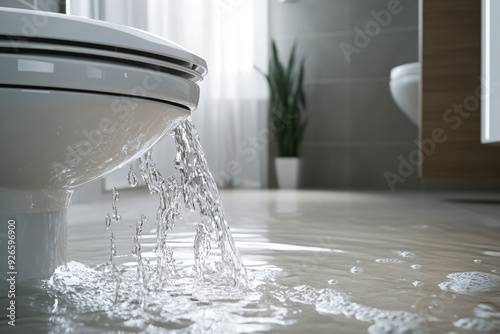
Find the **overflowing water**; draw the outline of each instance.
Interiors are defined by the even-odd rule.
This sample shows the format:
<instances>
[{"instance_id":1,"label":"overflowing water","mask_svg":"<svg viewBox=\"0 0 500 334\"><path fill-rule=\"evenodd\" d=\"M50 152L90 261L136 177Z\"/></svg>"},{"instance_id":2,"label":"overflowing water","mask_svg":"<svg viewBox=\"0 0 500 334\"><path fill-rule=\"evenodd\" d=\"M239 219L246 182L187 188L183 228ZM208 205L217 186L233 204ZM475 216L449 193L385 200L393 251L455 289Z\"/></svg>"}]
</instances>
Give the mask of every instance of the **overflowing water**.
<instances>
[{"instance_id":1,"label":"overflowing water","mask_svg":"<svg viewBox=\"0 0 500 334\"><path fill-rule=\"evenodd\" d=\"M388 197L329 192L229 192L223 197L230 210L225 211L192 122L188 121L173 132L177 150L174 163L179 174L166 176L160 173L149 152L139 159L139 173L152 195L133 195L113 189L109 214L109 204L74 206L69 223L68 264L57 269L51 279L19 288L19 316L17 329L22 332L63 333L284 333L500 333L500 226L497 222L441 207L436 208L433 201L421 205L425 210L412 213L416 201L412 196L404 203ZM131 165L128 180L131 187L139 182ZM104 214L107 230L101 225Z\"/></svg>"}]
</instances>

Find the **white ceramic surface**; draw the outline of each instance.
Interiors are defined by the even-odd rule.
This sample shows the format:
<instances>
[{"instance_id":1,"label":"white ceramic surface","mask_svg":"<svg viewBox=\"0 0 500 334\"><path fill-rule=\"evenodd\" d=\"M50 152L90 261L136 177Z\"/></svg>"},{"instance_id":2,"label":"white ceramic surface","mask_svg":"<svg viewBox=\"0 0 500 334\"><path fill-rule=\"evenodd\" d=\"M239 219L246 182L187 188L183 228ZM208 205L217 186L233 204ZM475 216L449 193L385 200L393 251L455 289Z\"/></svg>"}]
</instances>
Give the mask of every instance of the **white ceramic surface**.
<instances>
[{"instance_id":1,"label":"white ceramic surface","mask_svg":"<svg viewBox=\"0 0 500 334\"><path fill-rule=\"evenodd\" d=\"M391 72L390 87L391 93L396 103L401 110L417 127L419 123L419 94L418 90L420 79L420 63L409 63L393 68Z\"/></svg>"},{"instance_id":2,"label":"white ceramic surface","mask_svg":"<svg viewBox=\"0 0 500 334\"><path fill-rule=\"evenodd\" d=\"M286 189L297 189L298 187L299 178L300 164L301 160L297 157L276 157L275 160L275 164L279 188Z\"/></svg>"}]
</instances>

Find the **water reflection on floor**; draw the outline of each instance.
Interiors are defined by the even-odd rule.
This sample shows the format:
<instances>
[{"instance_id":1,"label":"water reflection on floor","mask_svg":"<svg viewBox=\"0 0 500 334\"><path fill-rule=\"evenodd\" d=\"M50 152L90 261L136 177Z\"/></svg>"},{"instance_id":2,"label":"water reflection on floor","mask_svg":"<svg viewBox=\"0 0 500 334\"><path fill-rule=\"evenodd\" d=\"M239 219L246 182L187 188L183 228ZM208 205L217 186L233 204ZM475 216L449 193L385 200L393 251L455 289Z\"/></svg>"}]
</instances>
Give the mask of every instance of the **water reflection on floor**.
<instances>
[{"instance_id":1,"label":"water reflection on floor","mask_svg":"<svg viewBox=\"0 0 500 334\"><path fill-rule=\"evenodd\" d=\"M141 212L153 218L159 204L143 191L122 191L118 209L124 220L111 228L116 238L117 261L122 267L128 293L121 294L119 307L106 306L112 289L108 292L99 267L109 256L109 236L111 231L106 231L103 218L111 204L74 205L68 213L68 258L74 261L69 266L69 272L61 273L52 289L50 298L43 298L49 319L46 327L48 332L83 329L89 332L119 332L230 333L363 333L500 333L500 196L492 194L386 194L362 192L262 191L223 191L221 195L233 236L241 253L250 278L250 290L244 293L208 284L199 287L194 279L192 247L195 225L178 224L171 237L171 243L181 277L162 292L151 297L149 310L141 310L133 283L135 278L134 260L131 254L135 224ZM152 223L144 228L143 253L152 252Z\"/></svg>"}]
</instances>

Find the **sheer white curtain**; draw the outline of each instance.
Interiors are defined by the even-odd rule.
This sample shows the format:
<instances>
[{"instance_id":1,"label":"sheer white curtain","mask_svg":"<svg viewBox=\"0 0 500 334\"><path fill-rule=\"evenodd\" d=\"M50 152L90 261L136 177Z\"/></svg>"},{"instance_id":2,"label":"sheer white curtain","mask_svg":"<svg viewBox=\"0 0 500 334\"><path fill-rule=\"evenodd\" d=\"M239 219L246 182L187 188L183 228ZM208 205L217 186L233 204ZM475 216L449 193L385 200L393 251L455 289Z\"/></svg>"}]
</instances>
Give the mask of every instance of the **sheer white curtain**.
<instances>
[{"instance_id":1,"label":"sheer white curtain","mask_svg":"<svg viewBox=\"0 0 500 334\"><path fill-rule=\"evenodd\" d=\"M211 170L220 186L229 187L267 187L267 151L269 136L267 129L266 82L254 68L258 67L262 69L267 68L268 36L267 0L86 0L73 0L67 2L70 15L80 15L126 25L149 31L179 44L205 59L208 64L209 74L201 84L201 98L199 106L192 116L199 133ZM172 142L167 138L155 148L157 159L162 164L171 165L171 150Z\"/></svg>"}]
</instances>

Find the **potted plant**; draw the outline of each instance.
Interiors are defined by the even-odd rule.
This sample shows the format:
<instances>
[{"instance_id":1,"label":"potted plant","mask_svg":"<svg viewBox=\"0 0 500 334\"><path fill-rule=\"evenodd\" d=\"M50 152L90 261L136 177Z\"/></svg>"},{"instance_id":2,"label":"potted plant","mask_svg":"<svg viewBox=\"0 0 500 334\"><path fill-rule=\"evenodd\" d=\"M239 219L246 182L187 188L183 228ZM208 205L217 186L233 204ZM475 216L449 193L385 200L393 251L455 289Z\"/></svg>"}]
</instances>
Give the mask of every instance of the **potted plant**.
<instances>
[{"instance_id":1,"label":"potted plant","mask_svg":"<svg viewBox=\"0 0 500 334\"><path fill-rule=\"evenodd\" d=\"M275 159L275 164L279 188L297 188L299 174L301 147L307 122L305 111L306 101L303 87L304 71L304 60L302 60L299 66L296 65L296 43L293 47L286 66L280 61L278 52L275 41L272 41L272 56L269 62L268 75L264 74L267 80L270 91L270 101L269 106L271 127L275 133L278 155Z\"/></svg>"}]
</instances>

